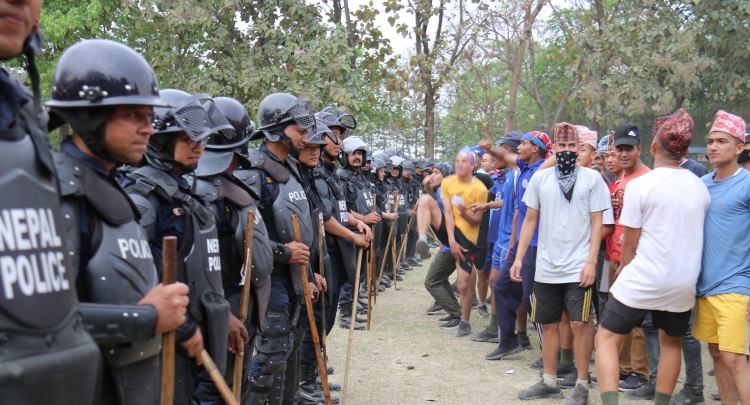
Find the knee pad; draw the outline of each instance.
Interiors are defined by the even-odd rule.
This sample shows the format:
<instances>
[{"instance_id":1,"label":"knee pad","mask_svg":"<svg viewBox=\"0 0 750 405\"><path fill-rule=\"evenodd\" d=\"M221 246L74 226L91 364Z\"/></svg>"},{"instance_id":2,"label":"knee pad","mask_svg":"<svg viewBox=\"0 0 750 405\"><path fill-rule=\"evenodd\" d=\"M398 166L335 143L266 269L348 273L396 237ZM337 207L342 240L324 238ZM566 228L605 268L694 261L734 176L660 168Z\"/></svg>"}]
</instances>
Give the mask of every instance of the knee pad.
<instances>
[{"instance_id":1,"label":"knee pad","mask_svg":"<svg viewBox=\"0 0 750 405\"><path fill-rule=\"evenodd\" d=\"M292 331L289 324L289 318L283 310L273 308L269 308L267 312L267 326L262 336L256 339L256 349L260 352L270 353L281 352L287 352L291 350L291 342L290 335Z\"/></svg>"}]
</instances>

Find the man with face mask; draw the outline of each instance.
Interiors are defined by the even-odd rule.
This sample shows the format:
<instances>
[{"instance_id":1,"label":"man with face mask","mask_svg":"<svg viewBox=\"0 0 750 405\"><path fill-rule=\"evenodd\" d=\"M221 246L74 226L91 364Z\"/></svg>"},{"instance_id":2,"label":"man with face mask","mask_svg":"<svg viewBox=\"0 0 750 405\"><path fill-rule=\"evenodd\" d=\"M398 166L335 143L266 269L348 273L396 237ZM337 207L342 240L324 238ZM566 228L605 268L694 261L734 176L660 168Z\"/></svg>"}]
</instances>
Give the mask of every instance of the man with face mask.
<instances>
[{"instance_id":1,"label":"man with face mask","mask_svg":"<svg viewBox=\"0 0 750 405\"><path fill-rule=\"evenodd\" d=\"M349 213L356 219L363 222L368 226L377 225L381 220L377 207L374 213L372 209L374 203L372 192L369 183L360 170L366 155L368 148L362 139L356 136L351 136L342 142L341 152L339 158L339 162L342 166L336 173L339 179L343 182L345 187L346 203ZM356 321L356 302L353 302L353 288L359 288L359 286L351 286L345 283L342 287L342 293L339 300L341 313L340 318L350 317L352 321ZM365 256L363 252L362 269L361 274L367 274ZM340 327L347 323L345 318Z\"/></svg>"},{"instance_id":2,"label":"man with face mask","mask_svg":"<svg viewBox=\"0 0 750 405\"><path fill-rule=\"evenodd\" d=\"M0 59L7 61L23 55L34 93L33 97L5 68L0 68L0 168L3 193L0 197L0 210L3 228L18 236L35 229L24 238L4 238L2 276L4 290L0 297L0 337L3 344L0 353L0 396L3 402L60 405L74 403L87 405L100 402L95 398L101 353L82 323L76 288L76 270L71 263L71 251L64 233L65 219L61 209L57 175L47 137L47 115L41 108L38 73L34 58L41 50L41 33L39 29L40 1L11 2L3 0L0 4L1 10L13 10L14 14L0 20ZM22 267L28 268L30 264L46 270L44 280L26 277L23 284L19 278Z\"/></svg>"},{"instance_id":3,"label":"man with face mask","mask_svg":"<svg viewBox=\"0 0 750 405\"><path fill-rule=\"evenodd\" d=\"M250 386L250 404L259 405L266 403L270 404L293 403L297 387L298 351L305 333L299 327L299 317L304 316L300 306L303 289L298 265L308 265L315 231L309 205L296 158L308 141L307 135L310 128L315 126L315 118L309 100L284 93L276 93L263 98L258 109L259 129L254 132L250 140L263 139L263 144L257 149L251 149L248 155L252 168L249 175L252 180L251 186L260 191L259 211L265 220L273 253L273 268L271 276L271 290L266 327L255 340L256 354L253 358L249 374ZM298 217L301 242L295 242L291 218L292 213ZM315 280L314 274L310 273L307 280ZM311 284L311 292L317 294L315 286Z\"/></svg>"},{"instance_id":4,"label":"man with face mask","mask_svg":"<svg viewBox=\"0 0 750 405\"><path fill-rule=\"evenodd\" d=\"M531 321L542 324L545 338L543 342L544 373L542 381L518 393L519 399L546 398L562 398L562 393L557 378L557 356L560 346L560 326L563 308L567 309L573 333L578 377L573 394L562 403L570 405L587 403L589 386L588 369L593 346L594 327L590 317L593 297L592 286L595 280L595 270L601 239L603 211L609 209L608 192L601 175L590 169L576 165L580 141L576 127L567 123L557 123L555 129L556 167L539 171L531 178L524 197L528 209L521 230L516 258L510 270L511 280L521 282L522 259L539 224L539 244L547 247L537 255L534 279L534 301Z\"/></svg>"},{"instance_id":5,"label":"man with face mask","mask_svg":"<svg viewBox=\"0 0 750 405\"><path fill-rule=\"evenodd\" d=\"M66 50L60 58L54 74L52 99L47 102L53 116L70 124L75 133L61 144L61 152L55 154L55 163L59 174L67 231L77 276L76 283L85 325L100 346L105 362L100 399L101 403L137 404L156 404L159 400L159 389L161 333L174 329L185 322L188 286L181 283L168 286L160 285L145 230L139 225L140 214L119 183L118 164L133 163L141 160L149 139L154 133L150 118L154 106L166 105L159 97L155 75L146 61L125 45L105 40L91 40L79 43ZM88 83L90 89L97 85L98 98L83 99L76 93L81 83ZM118 71L110 67L105 75L100 67L104 61L115 62L113 66L125 68ZM127 92L121 80L134 88L147 90ZM116 81L96 79L101 77L118 77Z\"/></svg>"},{"instance_id":6,"label":"man with face mask","mask_svg":"<svg viewBox=\"0 0 750 405\"><path fill-rule=\"evenodd\" d=\"M176 331L177 350L176 355L174 404L185 404L191 402L198 383L205 378L205 370L201 367L200 354L205 346L222 374L226 363L229 315L229 305L224 299L218 238L215 219L210 207L196 192L194 172L209 136L220 131L234 131L207 94L190 94L181 90L167 89L161 91L159 96L172 107L155 107L152 122L156 134L150 138L142 166L128 174L122 184L142 214L141 224L145 229L157 268L161 270L163 251L162 241L165 236L177 236L177 280L190 286L187 320ZM199 100L205 100L206 107Z\"/></svg>"}]
</instances>

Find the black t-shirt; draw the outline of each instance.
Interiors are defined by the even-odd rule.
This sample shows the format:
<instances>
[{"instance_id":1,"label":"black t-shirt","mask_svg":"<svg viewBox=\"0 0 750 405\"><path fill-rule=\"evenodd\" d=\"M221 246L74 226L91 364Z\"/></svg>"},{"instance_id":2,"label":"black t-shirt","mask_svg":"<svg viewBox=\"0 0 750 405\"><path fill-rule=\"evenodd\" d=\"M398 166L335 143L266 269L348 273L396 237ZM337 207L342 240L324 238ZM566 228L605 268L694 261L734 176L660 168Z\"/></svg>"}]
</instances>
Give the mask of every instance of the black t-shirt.
<instances>
[{"instance_id":1,"label":"black t-shirt","mask_svg":"<svg viewBox=\"0 0 750 405\"><path fill-rule=\"evenodd\" d=\"M700 163L690 158L687 158L682 161L681 166L682 167L690 171L700 178L708 173L707 169Z\"/></svg>"}]
</instances>

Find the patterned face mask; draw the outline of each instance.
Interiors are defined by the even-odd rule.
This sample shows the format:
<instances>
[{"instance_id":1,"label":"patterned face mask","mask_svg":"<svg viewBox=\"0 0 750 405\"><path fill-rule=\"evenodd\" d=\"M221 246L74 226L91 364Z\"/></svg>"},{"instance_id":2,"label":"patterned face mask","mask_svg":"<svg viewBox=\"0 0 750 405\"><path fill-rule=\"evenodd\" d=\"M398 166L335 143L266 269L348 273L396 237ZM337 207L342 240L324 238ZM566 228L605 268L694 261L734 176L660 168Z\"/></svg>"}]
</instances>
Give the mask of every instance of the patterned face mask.
<instances>
[{"instance_id":1,"label":"patterned face mask","mask_svg":"<svg viewBox=\"0 0 750 405\"><path fill-rule=\"evenodd\" d=\"M577 177L578 167L576 161L579 153L570 151L556 152L556 158L555 175L562 191L566 199L570 202L572 196L575 183Z\"/></svg>"}]
</instances>

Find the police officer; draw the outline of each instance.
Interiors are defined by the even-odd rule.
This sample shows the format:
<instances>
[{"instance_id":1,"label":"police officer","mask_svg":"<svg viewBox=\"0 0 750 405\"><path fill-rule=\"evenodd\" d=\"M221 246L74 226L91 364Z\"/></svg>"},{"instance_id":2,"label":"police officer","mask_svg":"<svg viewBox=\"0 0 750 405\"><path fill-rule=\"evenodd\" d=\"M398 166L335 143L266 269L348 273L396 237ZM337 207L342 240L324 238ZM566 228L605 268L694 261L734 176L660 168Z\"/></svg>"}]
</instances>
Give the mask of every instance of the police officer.
<instances>
[{"instance_id":1,"label":"police officer","mask_svg":"<svg viewBox=\"0 0 750 405\"><path fill-rule=\"evenodd\" d=\"M348 114L328 107L315 115L329 130L324 132L326 144L323 148L322 156L317 167L313 169L313 175L318 193L326 208L324 211L330 211L332 217L324 223L328 253L330 257L332 277L328 285L331 299L326 302L331 304L326 315L327 322L326 333L331 332L337 312L342 284L346 282L353 283L355 279L356 267L356 246L364 248L369 247L370 230L368 226L356 218L348 211L344 186L334 171L335 163L340 151L342 130L350 130L345 125L353 126L354 119ZM345 318L343 326L349 327L349 318ZM364 325L357 322L355 328L364 329ZM360 233L355 233L350 229L357 229Z\"/></svg>"},{"instance_id":2,"label":"police officer","mask_svg":"<svg viewBox=\"0 0 750 405\"><path fill-rule=\"evenodd\" d=\"M221 373L225 370L228 337L229 305L223 298L221 263L215 218L210 207L195 191L195 179L192 175L210 135L221 131L234 133L234 129L219 112L206 94L191 95L181 90L167 89L160 92L162 100L167 101L171 107L155 107L152 124L156 133L150 139L142 166L128 174L123 184L143 216L141 223L145 227L155 263L159 269L162 261L162 239L166 236L177 236L177 280L190 286L187 320L176 330L176 341L180 344L176 353L174 403L179 404L190 403L199 381L205 380L205 372L200 365L200 354L205 346ZM207 100L205 109L199 100ZM195 363L187 357L196 357Z\"/></svg>"},{"instance_id":3,"label":"police officer","mask_svg":"<svg viewBox=\"0 0 750 405\"><path fill-rule=\"evenodd\" d=\"M377 260L375 269L378 273L382 264L382 260L386 260L386 267L390 268L387 260L384 256L388 253L383 251L388 245L389 252L395 247L392 240L389 247L388 238L392 222L398 219L398 215L395 211L393 189L385 180L388 167L390 160L386 155L381 155L373 160L372 167L372 174L374 178L371 182L373 189L377 196L377 203L380 210L383 221L381 221L382 229L380 236L380 251L376 254ZM384 274L381 282L380 293L391 286L391 280ZM372 276L376 277L380 274L377 273ZM388 163L382 158L387 158Z\"/></svg>"},{"instance_id":4,"label":"police officer","mask_svg":"<svg viewBox=\"0 0 750 405\"><path fill-rule=\"evenodd\" d=\"M12 2L1 0L0 9L13 9L17 18L13 21L8 18L0 20L0 59L9 60L24 54L34 93L33 97L5 70L0 67L0 166L2 193L0 197L0 221L9 234L3 237L0 252L2 267L0 275L4 288L0 295L0 398L4 404L97 404L95 394L100 358L99 350L83 326L79 311L75 282L75 270L71 265L68 241L64 234L64 217L61 210L56 173L47 137L47 118L40 106L39 78L34 61L42 43L38 22L40 10L40 1Z\"/></svg>"},{"instance_id":5,"label":"police officer","mask_svg":"<svg viewBox=\"0 0 750 405\"><path fill-rule=\"evenodd\" d=\"M336 173L340 180L344 183L347 209L354 217L368 225L377 225L381 219L379 211L372 212L373 203L373 197L369 182L364 176L361 170L368 148L362 139L357 136L350 136L343 141L339 157L339 162L342 167L338 169ZM345 327L348 318L356 322L356 307L358 303L353 302L353 290L354 286L346 282L342 287L342 291L339 299L340 309L340 327ZM363 258L361 265L361 274L366 275L367 264Z\"/></svg>"},{"instance_id":6,"label":"police officer","mask_svg":"<svg viewBox=\"0 0 750 405\"><path fill-rule=\"evenodd\" d=\"M226 301L230 304L228 348L225 379L230 388L233 383L235 354L243 355L241 402L247 401L250 387L247 378L253 350L250 343L258 328L260 321L265 326L267 308L270 295L270 276L273 257L266 227L261 215L257 210L257 203L260 198L259 191L250 187L244 181L253 182L248 178L250 165L247 159L248 148L247 143L255 128L244 106L237 100L227 97L213 98L215 106L232 126L235 131L220 131L210 137L196 170L196 194L212 205L217 225L221 262L222 284ZM247 318L244 324L238 320L241 293L246 277L244 270L245 250L245 229L249 211L255 211L251 275L252 291L248 305ZM196 396L202 404L224 403L220 393L209 378L202 378Z\"/></svg>"},{"instance_id":7,"label":"police officer","mask_svg":"<svg viewBox=\"0 0 750 405\"><path fill-rule=\"evenodd\" d=\"M397 211L399 218L394 232L396 233L396 246L401 247L405 241L405 237L408 230L409 219L407 206L409 197L408 193L409 191L402 176L403 171L402 164L405 159L397 155L391 156L393 165L391 174L391 178L399 196L399 204ZM395 270L394 275L404 275L406 271L411 270L412 266L406 260L402 260L399 265ZM394 251L394 255L398 255L400 248Z\"/></svg>"},{"instance_id":8,"label":"police officer","mask_svg":"<svg viewBox=\"0 0 750 405\"><path fill-rule=\"evenodd\" d=\"M307 142L308 129L315 126L315 119L309 100L285 93L275 93L266 97L260 102L258 111L259 127L249 140L263 139L263 144L257 149L249 150L248 157L252 167L250 175L255 181L251 185L260 191L260 200L258 208L266 223L273 255L270 299L266 317L266 325L255 340L257 355L253 358L249 374L250 388L250 405L292 403L298 387L297 353L303 338L303 332L298 326L300 313L299 298L302 294L302 289L299 264L308 264L315 231L306 194L303 187L297 160L291 156L298 155ZM291 214L297 214L301 241L295 243ZM317 287L311 282L311 292L317 294ZM307 280L316 280L311 272Z\"/></svg>"},{"instance_id":9,"label":"police officer","mask_svg":"<svg viewBox=\"0 0 750 405\"><path fill-rule=\"evenodd\" d=\"M76 44L64 52L57 65L53 79L51 100L46 103L54 117L62 119L73 128L74 134L64 141L54 159L59 178L68 236L84 324L99 345L105 360L100 403L125 404L157 404L159 399L161 333L174 329L185 321L188 287L183 284L161 286L145 232L138 222L140 214L119 183L117 164L139 161L153 132L150 120L153 107L166 104L159 97L154 72L143 58L127 46L107 40L90 40ZM102 71L103 61L111 62L115 66Z\"/></svg>"},{"instance_id":10,"label":"police officer","mask_svg":"<svg viewBox=\"0 0 750 405\"><path fill-rule=\"evenodd\" d=\"M422 185L415 180L416 166L410 159L404 159L401 163L402 172L401 176L402 188L404 191L404 196L406 203L406 207L409 219L407 228L408 230L408 237L406 249L404 256L404 260L411 266L418 266L422 260L416 256L416 243L418 236L416 229L416 203L420 195L419 191Z\"/></svg>"}]
</instances>

